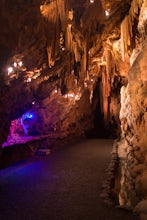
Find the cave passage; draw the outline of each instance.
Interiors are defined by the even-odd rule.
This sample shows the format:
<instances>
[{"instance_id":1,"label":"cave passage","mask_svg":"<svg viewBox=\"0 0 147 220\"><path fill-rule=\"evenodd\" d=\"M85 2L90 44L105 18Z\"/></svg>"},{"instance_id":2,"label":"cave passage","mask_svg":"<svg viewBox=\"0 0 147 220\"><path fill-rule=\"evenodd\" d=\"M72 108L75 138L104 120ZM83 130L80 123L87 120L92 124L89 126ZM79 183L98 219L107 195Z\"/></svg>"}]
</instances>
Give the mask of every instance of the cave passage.
<instances>
[{"instance_id":1,"label":"cave passage","mask_svg":"<svg viewBox=\"0 0 147 220\"><path fill-rule=\"evenodd\" d=\"M90 220L94 219L105 220L124 220L131 220L129 219L137 220L136 216L127 211L110 207L103 203L102 199L100 197L102 180L105 178L104 172L110 160L110 153L112 149L113 140L97 139L93 139L87 140L69 146L63 147L46 157L40 157L36 156L28 160L20 162L10 167L0 170L0 219L7 220L24 220L28 219L35 220L70 220Z\"/></svg>"}]
</instances>

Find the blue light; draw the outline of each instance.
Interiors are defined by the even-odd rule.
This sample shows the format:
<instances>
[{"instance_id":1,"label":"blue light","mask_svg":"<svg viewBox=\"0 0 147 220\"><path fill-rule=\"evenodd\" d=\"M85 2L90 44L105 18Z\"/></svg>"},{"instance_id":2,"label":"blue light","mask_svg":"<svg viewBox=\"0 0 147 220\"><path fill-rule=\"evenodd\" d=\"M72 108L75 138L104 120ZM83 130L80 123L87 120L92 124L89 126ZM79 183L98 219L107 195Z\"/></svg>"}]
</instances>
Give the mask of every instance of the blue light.
<instances>
[{"instance_id":1,"label":"blue light","mask_svg":"<svg viewBox=\"0 0 147 220\"><path fill-rule=\"evenodd\" d=\"M28 118L30 119L34 117L33 116L32 114L28 114L27 117Z\"/></svg>"},{"instance_id":2,"label":"blue light","mask_svg":"<svg viewBox=\"0 0 147 220\"><path fill-rule=\"evenodd\" d=\"M33 118L33 114L28 112L25 114L24 115L23 119L32 119Z\"/></svg>"},{"instance_id":3,"label":"blue light","mask_svg":"<svg viewBox=\"0 0 147 220\"><path fill-rule=\"evenodd\" d=\"M23 115L21 119L21 120L22 125L24 121L27 120L32 120L34 118L34 114L29 112L27 112L24 114Z\"/></svg>"}]
</instances>

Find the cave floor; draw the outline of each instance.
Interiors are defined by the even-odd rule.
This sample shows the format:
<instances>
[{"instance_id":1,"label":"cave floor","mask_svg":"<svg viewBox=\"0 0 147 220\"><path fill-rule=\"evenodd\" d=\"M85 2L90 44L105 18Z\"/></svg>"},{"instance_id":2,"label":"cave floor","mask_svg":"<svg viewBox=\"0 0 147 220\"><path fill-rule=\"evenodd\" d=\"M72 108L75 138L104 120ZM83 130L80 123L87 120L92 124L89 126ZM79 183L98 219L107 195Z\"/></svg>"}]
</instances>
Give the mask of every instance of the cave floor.
<instances>
[{"instance_id":1,"label":"cave floor","mask_svg":"<svg viewBox=\"0 0 147 220\"><path fill-rule=\"evenodd\" d=\"M104 203L100 197L102 181L105 179L105 171L110 161L110 153L112 149L113 140L97 139L89 139L72 145L60 148L58 150L47 156L34 156L28 160L22 161L0 171L0 219L5 220L83 220L137 220L137 217L128 211L120 209L109 207Z\"/></svg>"}]
</instances>

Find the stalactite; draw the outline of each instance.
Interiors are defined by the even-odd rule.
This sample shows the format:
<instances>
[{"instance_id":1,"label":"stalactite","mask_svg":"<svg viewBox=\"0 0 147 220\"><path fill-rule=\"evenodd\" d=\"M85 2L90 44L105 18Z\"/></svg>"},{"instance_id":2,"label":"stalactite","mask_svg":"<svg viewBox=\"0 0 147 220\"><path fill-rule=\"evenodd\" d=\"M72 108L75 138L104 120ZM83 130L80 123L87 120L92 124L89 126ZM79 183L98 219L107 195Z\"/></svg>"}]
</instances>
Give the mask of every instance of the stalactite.
<instances>
[{"instance_id":1,"label":"stalactite","mask_svg":"<svg viewBox=\"0 0 147 220\"><path fill-rule=\"evenodd\" d=\"M108 120L109 106L108 99L110 95L110 81L109 76L106 71L103 71L102 74L102 92L103 102L102 107L103 105L104 120L106 126L108 122Z\"/></svg>"},{"instance_id":2,"label":"stalactite","mask_svg":"<svg viewBox=\"0 0 147 220\"><path fill-rule=\"evenodd\" d=\"M143 39L147 34L147 1L143 0L145 1L143 2L139 18L138 29Z\"/></svg>"},{"instance_id":3,"label":"stalactite","mask_svg":"<svg viewBox=\"0 0 147 220\"><path fill-rule=\"evenodd\" d=\"M132 29L132 25L131 27L130 22L129 16L126 16L121 25L121 41L122 57L123 62L125 59L125 55L128 50L128 48L131 44L131 36L132 38L131 34L130 29Z\"/></svg>"},{"instance_id":4,"label":"stalactite","mask_svg":"<svg viewBox=\"0 0 147 220\"><path fill-rule=\"evenodd\" d=\"M72 51L72 45L73 47L72 42L72 25L70 24L68 24L66 30L66 46L67 50Z\"/></svg>"},{"instance_id":5,"label":"stalactite","mask_svg":"<svg viewBox=\"0 0 147 220\"><path fill-rule=\"evenodd\" d=\"M134 20L134 19L138 14L144 0L133 0L131 4L130 12L129 13L132 19L132 23Z\"/></svg>"},{"instance_id":6,"label":"stalactite","mask_svg":"<svg viewBox=\"0 0 147 220\"><path fill-rule=\"evenodd\" d=\"M69 37L71 31L71 27L67 25L67 18L65 15L67 14L68 4L67 6L67 1L59 0L55 0L57 1L51 1L49 4L45 5L41 5L40 8L41 13L45 18L47 21L46 30L47 28L47 49L48 59L48 63L50 67L54 66L54 65L59 48L60 34L62 30L64 34L67 30L67 41L68 42L69 38L71 43L71 37ZM66 25L67 27L67 29L66 30Z\"/></svg>"},{"instance_id":7,"label":"stalactite","mask_svg":"<svg viewBox=\"0 0 147 220\"><path fill-rule=\"evenodd\" d=\"M110 45L108 43L107 46L105 53L106 64L106 68L107 76L110 77L112 69L112 58L111 49L112 49Z\"/></svg>"},{"instance_id":8,"label":"stalactite","mask_svg":"<svg viewBox=\"0 0 147 220\"><path fill-rule=\"evenodd\" d=\"M81 54L79 46L77 42L75 41L72 42L73 46L73 51L75 56L75 60L76 62L80 62L81 60Z\"/></svg>"},{"instance_id":9,"label":"stalactite","mask_svg":"<svg viewBox=\"0 0 147 220\"><path fill-rule=\"evenodd\" d=\"M66 0L57 0L58 13L59 13L60 18L62 26L63 33L64 31L65 33L66 25L66 21L67 19L65 15L66 15L68 8L68 1Z\"/></svg>"},{"instance_id":10,"label":"stalactite","mask_svg":"<svg viewBox=\"0 0 147 220\"><path fill-rule=\"evenodd\" d=\"M141 8L143 1L144 0L133 0L131 4L131 6L128 16L126 16L122 22L121 27L121 42L122 58L123 62L125 59L125 55L128 51L133 49L133 44L132 40L133 36L132 28L134 24L135 20L136 19L137 19L139 15L139 11Z\"/></svg>"}]
</instances>

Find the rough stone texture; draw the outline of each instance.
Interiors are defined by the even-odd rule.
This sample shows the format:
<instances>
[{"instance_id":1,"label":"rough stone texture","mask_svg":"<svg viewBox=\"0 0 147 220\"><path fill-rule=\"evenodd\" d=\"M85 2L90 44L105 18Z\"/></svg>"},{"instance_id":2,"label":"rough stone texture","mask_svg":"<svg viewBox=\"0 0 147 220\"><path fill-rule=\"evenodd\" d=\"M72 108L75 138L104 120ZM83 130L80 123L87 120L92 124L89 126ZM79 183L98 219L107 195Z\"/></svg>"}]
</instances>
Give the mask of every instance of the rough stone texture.
<instances>
[{"instance_id":1,"label":"rough stone texture","mask_svg":"<svg viewBox=\"0 0 147 220\"><path fill-rule=\"evenodd\" d=\"M137 202L137 200L145 197L147 192L146 187L146 170L147 170L145 161L147 149L147 131L146 133L147 125L146 115L147 97L147 91L146 82L141 80L141 72L142 68L140 65L141 61L136 60L133 67L133 73L130 69L130 79L129 83L126 88L124 86L121 91L121 106L120 116L122 133L121 138L122 136L121 143L119 149L119 155L122 159L124 165L122 165L122 171L124 174L121 181L122 183L122 189L125 185L126 188L121 191L126 195L121 196L120 200L124 198L125 201L119 201L123 204L130 206ZM137 59L145 60L144 52L143 51ZM131 194L132 192L132 197L131 201L127 201L131 198ZM146 39L144 45L144 47L146 43ZM140 80L136 80L137 77ZM127 198L125 198L127 194Z\"/></svg>"},{"instance_id":2,"label":"rough stone texture","mask_svg":"<svg viewBox=\"0 0 147 220\"><path fill-rule=\"evenodd\" d=\"M28 135L37 136L58 132L59 138L63 132L66 136L75 135L83 135L84 132L95 126L95 134L101 132L105 134L119 136L119 131L121 126L121 137L118 151L120 159L120 167L121 173L119 199L120 205L130 207L134 206L147 196L147 98L147 85L146 66L147 54L146 1L136 0L110 2L104 1L101 2L97 0L92 4L88 1L65 1L61 0L51 1L29 1L15 0L15 4L10 1L2 1L0 14L2 30L0 37L1 46L0 55L2 56L0 67L3 72L0 79L1 86L0 89L0 120L1 124L0 129L1 136L0 145L5 141L8 135L10 126L17 128L14 121L28 111L35 111L37 116L36 120L32 123L27 119L24 123L27 128L24 132ZM25 71L20 71L22 75L15 80L6 78L8 64L11 66L16 59L22 59L26 68ZM36 67L40 70L41 75L29 83L24 82L29 71L34 72ZM108 19L104 15L104 9L110 9L110 15ZM121 110L120 107L120 90L121 92ZM36 104L32 105L34 99ZM14 136L18 136L16 131ZM99 7L99 13L97 13Z\"/></svg>"},{"instance_id":3,"label":"rough stone texture","mask_svg":"<svg viewBox=\"0 0 147 220\"><path fill-rule=\"evenodd\" d=\"M115 19L110 18L109 22L105 17L103 8L107 5L105 1L95 1L93 5L88 1L78 1L75 5L75 1L38 1L27 1L15 0L14 3L10 0L6 2L2 0L0 18L2 32L0 36L1 48L1 63L0 67L2 71L2 91L6 96L0 97L1 101L0 118L2 124L1 129L2 136L1 145L8 135L11 121L19 117L31 108L31 104L34 99L39 103L48 98L54 89L60 89L63 96L76 88L74 87L83 88L84 83L87 83L87 100L90 99L91 109L83 118L85 114L77 113L77 120L91 120L86 129L90 129L93 122L98 128L98 133L100 130L105 131L111 129L111 135L116 136L119 126L119 120L118 115L120 106L119 103L119 92L120 88L123 83L121 76L117 77L119 67L116 68L111 50L112 45L107 42L103 45L107 37L108 33L107 26L111 32L115 26L119 23L129 8L129 2L119 4L117 0L117 11L114 10L113 15ZM17 80L13 79L8 80L7 71L8 66L21 59L23 61L25 70L19 70L20 76ZM24 78L26 81L29 70L33 73L36 67L41 69L41 75L37 80L33 80L29 85L23 82ZM66 124L70 125L72 114L68 114ZM84 101L79 105L84 109L85 105ZM85 129L85 127L81 127L80 134ZM78 110L75 104L75 108L71 113ZM97 14L97 6L101 13ZM10 112L5 115L6 109ZM8 85L4 85L4 80ZM17 69L15 75L17 77ZM91 116L91 111L94 114ZM96 118L94 123L93 118ZM50 127L53 125L46 125ZM90 16L86 16L90 13ZM119 16L121 13L121 19Z\"/></svg>"},{"instance_id":4,"label":"rough stone texture","mask_svg":"<svg viewBox=\"0 0 147 220\"><path fill-rule=\"evenodd\" d=\"M147 200L142 200L142 201L138 203L136 207L134 208L134 212L141 214L140 215L141 220L146 220L147 218Z\"/></svg>"},{"instance_id":5,"label":"rough stone texture","mask_svg":"<svg viewBox=\"0 0 147 220\"><path fill-rule=\"evenodd\" d=\"M48 135L51 137L55 137L55 139L63 137L66 137L70 135L74 136L82 136L91 126L91 129L93 125L91 117L89 118L90 115L92 115L92 109L90 103L89 96L87 95L88 91L84 91L77 92L77 94L72 97L69 95L73 95L73 93L69 93L68 95L63 96L59 93L52 92L51 96L45 99L38 105L34 105L29 109L28 114L32 114L33 118L25 118L26 114L20 118L11 122L10 134L9 135L7 141L4 145L5 146L15 142L18 143L22 140L26 138L26 141L28 136L32 136L28 140L36 138L36 136L40 136L40 138ZM84 101L84 106L82 105Z\"/></svg>"},{"instance_id":6,"label":"rough stone texture","mask_svg":"<svg viewBox=\"0 0 147 220\"><path fill-rule=\"evenodd\" d=\"M140 46L136 45L136 55L132 66L129 71L128 76L128 82L127 86L122 87L121 92L121 108L120 112L121 130L121 139L119 145L118 151L119 155L121 168L121 172L119 200L120 205L128 207L134 207L138 203L136 210L140 211L141 215L141 219L146 219L145 213L141 209L143 203L146 198L147 194L147 166L146 162L147 148L147 116L146 118L147 110L147 80L146 76L147 46L147 40L145 32L142 33L142 30L146 30L146 23L144 19L142 21L141 19L146 10L145 7L146 1L140 2L138 1L137 7L135 6L134 10L138 10L140 8L140 12L138 26L143 28L139 28L140 36L144 36L140 40ZM145 211L147 209L143 206ZM135 1L131 4L135 4ZM131 10L130 16L132 12ZM141 202L139 201L144 200Z\"/></svg>"}]
</instances>

